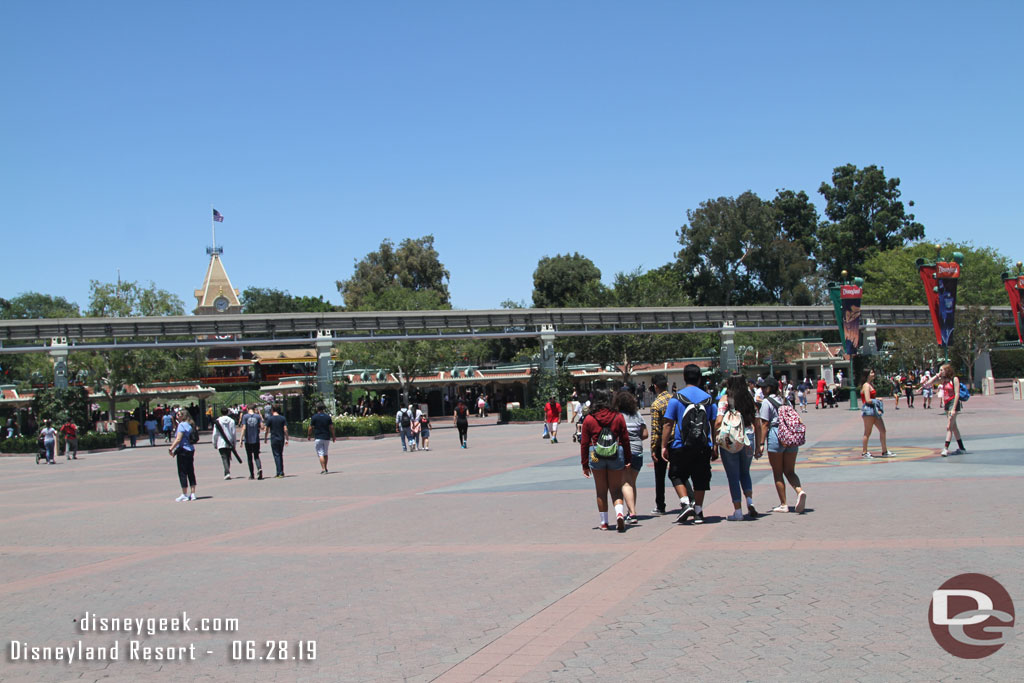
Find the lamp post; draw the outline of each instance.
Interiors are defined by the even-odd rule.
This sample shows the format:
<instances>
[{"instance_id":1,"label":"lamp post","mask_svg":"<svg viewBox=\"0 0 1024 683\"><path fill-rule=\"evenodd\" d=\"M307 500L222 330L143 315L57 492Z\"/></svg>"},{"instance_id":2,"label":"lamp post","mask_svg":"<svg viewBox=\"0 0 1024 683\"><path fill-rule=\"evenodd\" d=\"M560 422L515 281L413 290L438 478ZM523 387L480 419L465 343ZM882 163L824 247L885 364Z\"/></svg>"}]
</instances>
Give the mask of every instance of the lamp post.
<instances>
[{"instance_id":1,"label":"lamp post","mask_svg":"<svg viewBox=\"0 0 1024 683\"><path fill-rule=\"evenodd\" d=\"M828 285L830 297L833 303L840 339L844 353L850 359L849 395L850 410L859 410L858 399L855 389L854 380L855 371L852 357L857 354L860 338L861 301L863 294L863 279L859 277L849 278L848 270L842 270L840 282L830 282ZM848 339L847 328L851 332Z\"/></svg>"}]
</instances>

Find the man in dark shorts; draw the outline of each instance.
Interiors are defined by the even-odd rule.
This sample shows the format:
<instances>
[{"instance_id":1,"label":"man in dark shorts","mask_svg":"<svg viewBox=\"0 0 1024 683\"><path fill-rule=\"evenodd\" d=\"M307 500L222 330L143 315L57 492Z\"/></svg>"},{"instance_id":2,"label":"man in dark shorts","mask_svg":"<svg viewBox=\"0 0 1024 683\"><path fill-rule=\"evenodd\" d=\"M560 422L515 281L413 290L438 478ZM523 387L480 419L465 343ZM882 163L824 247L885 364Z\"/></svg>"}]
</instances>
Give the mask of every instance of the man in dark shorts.
<instances>
[{"instance_id":1,"label":"man in dark shorts","mask_svg":"<svg viewBox=\"0 0 1024 683\"><path fill-rule=\"evenodd\" d=\"M318 404L316 413L311 419L308 436L314 439L315 450L322 468L321 474L328 474L328 438L331 442L335 442L335 433L333 421L326 411L325 404Z\"/></svg>"},{"instance_id":2,"label":"man in dark shorts","mask_svg":"<svg viewBox=\"0 0 1024 683\"><path fill-rule=\"evenodd\" d=\"M271 415L266 421L264 435L264 443L269 439L272 452L274 458L276 471L275 478L282 478L285 476L283 466L283 449L288 440L287 420L280 413L279 406L273 406Z\"/></svg>"},{"instance_id":3,"label":"man in dark shorts","mask_svg":"<svg viewBox=\"0 0 1024 683\"><path fill-rule=\"evenodd\" d=\"M260 433L263 421L254 406L250 405L247 412L243 417L241 422L244 433L244 441L250 475L249 479L263 479L262 467L259 455L260 451ZM254 477L254 458L256 470L258 477Z\"/></svg>"},{"instance_id":4,"label":"man in dark shorts","mask_svg":"<svg viewBox=\"0 0 1024 683\"><path fill-rule=\"evenodd\" d=\"M681 523L691 519L696 524L702 524L704 520L702 508L706 491L710 490L711 470L711 461L718 458L711 435L711 426L716 420L717 406L710 396L699 387L703 377L698 365L690 364L684 367L683 375L685 386L679 393L671 398L665 412L661 437L662 451L669 464L668 474L683 507L676 521ZM687 438L682 429L687 421L686 414L687 410L697 410L701 405L706 414L703 421L703 433L698 443ZM692 479L693 505L686 501L686 478Z\"/></svg>"}]
</instances>

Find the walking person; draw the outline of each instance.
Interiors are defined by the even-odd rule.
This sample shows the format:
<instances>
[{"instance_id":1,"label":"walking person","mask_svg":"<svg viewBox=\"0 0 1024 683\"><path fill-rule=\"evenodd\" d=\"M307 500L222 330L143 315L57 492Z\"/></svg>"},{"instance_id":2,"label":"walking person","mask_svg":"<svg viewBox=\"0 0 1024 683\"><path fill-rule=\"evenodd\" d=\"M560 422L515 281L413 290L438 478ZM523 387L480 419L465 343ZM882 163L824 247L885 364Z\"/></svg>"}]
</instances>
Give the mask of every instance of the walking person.
<instances>
[{"instance_id":1,"label":"walking person","mask_svg":"<svg viewBox=\"0 0 1024 683\"><path fill-rule=\"evenodd\" d=\"M140 424L133 414L131 414L126 421L126 433L129 438L131 448L135 448L137 445L137 440L140 430Z\"/></svg>"},{"instance_id":2,"label":"walking person","mask_svg":"<svg viewBox=\"0 0 1024 683\"><path fill-rule=\"evenodd\" d=\"M810 390L810 385L806 378L802 378L797 387L797 396L801 412L807 414L807 394Z\"/></svg>"},{"instance_id":3,"label":"walking person","mask_svg":"<svg viewBox=\"0 0 1024 683\"><path fill-rule=\"evenodd\" d=\"M788 446L781 444L778 436L779 418L779 409L782 403L777 396L778 382L772 376L763 381L766 398L762 403L758 415L761 434L758 449L759 454L767 449L777 493L780 503L772 512L789 512L786 496L786 479L792 485L797 494L796 512L802 513L805 508L807 496L795 471L795 464L799 450L799 446Z\"/></svg>"},{"instance_id":4,"label":"walking person","mask_svg":"<svg viewBox=\"0 0 1024 683\"><path fill-rule=\"evenodd\" d=\"M55 464L54 460L57 449L57 444L58 432L53 427L50 419L45 419L43 428L39 432L41 438L43 442L47 463L51 465Z\"/></svg>"},{"instance_id":5,"label":"walking person","mask_svg":"<svg viewBox=\"0 0 1024 683\"><path fill-rule=\"evenodd\" d=\"M77 459L78 443L78 427L70 418L60 427L60 433L64 440L64 453L67 460Z\"/></svg>"},{"instance_id":6,"label":"walking person","mask_svg":"<svg viewBox=\"0 0 1024 683\"><path fill-rule=\"evenodd\" d=\"M468 432L468 418L469 410L464 401L460 399L455 408L453 417L453 421L458 433L460 444L463 449L467 448Z\"/></svg>"},{"instance_id":7,"label":"walking person","mask_svg":"<svg viewBox=\"0 0 1024 683\"><path fill-rule=\"evenodd\" d=\"M932 384L939 383L940 396L943 408L947 416L947 423L944 447L940 453L943 457L962 454L966 452L957 423L957 416L962 406L961 395L961 384L959 379L956 375L951 364L945 362L936 374L929 379ZM950 451L949 446L954 437L958 446L957 450Z\"/></svg>"},{"instance_id":8,"label":"walking person","mask_svg":"<svg viewBox=\"0 0 1024 683\"><path fill-rule=\"evenodd\" d=\"M758 515L752 496L752 484L750 469L755 453L760 453L760 434L754 430L756 419L756 407L743 375L735 372L726 382L726 392L719 402L714 431L719 448L719 452L727 477L734 510L728 519L734 521L743 521L741 492L745 497L749 517L756 519Z\"/></svg>"},{"instance_id":9,"label":"walking person","mask_svg":"<svg viewBox=\"0 0 1024 683\"><path fill-rule=\"evenodd\" d=\"M222 460L224 480L231 480L230 467L232 454L235 450L236 436L236 423L230 416L228 407L224 405L221 409L221 416L214 422L213 445L219 452Z\"/></svg>"},{"instance_id":10,"label":"walking person","mask_svg":"<svg viewBox=\"0 0 1024 683\"><path fill-rule=\"evenodd\" d=\"M162 429L165 439L165 443L171 443L174 426L174 420L171 412L169 410L162 415Z\"/></svg>"},{"instance_id":11,"label":"walking person","mask_svg":"<svg viewBox=\"0 0 1024 683\"><path fill-rule=\"evenodd\" d=\"M876 376L874 370L866 369L860 389L860 396L862 404L862 418L864 425L864 432L862 444L862 457L870 459L874 457L868 450L868 444L872 429L877 427L882 448L881 457L890 457L894 454L887 449L887 433L883 418L884 408L881 399L877 399L877 392L873 384Z\"/></svg>"},{"instance_id":12,"label":"walking person","mask_svg":"<svg viewBox=\"0 0 1024 683\"><path fill-rule=\"evenodd\" d=\"M624 455L630 451L629 437L624 419L621 414L612 410L610 394L606 389L594 390L591 408L583 422L580 449L580 454L583 476L594 479L597 505L600 517L600 529L608 530L608 494L612 496L616 520L616 528L620 533L625 531L625 510L622 498L622 490L625 477L624 470L630 466Z\"/></svg>"},{"instance_id":13,"label":"walking person","mask_svg":"<svg viewBox=\"0 0 1024 683\"><path fill-rule=\"evenodd\" d=\"M250 476L250 480L254 479L254 461L255 459L256 479L263 480L262 466L260 459L260 433L263 426L263 419L256 411L255 406L250 405L247 412L242 419L241 425L243 429L244 442Z\"/></svg>"},{"instance_id":14,"label":"walking person","mask_svg":"<svg viewBox=\"0 0 1024 683\"><path fill-rule=\"evenodd\" d=\"M429 443L431 423L430 425L429 415L421 414L418 424L419 424L419 435L423 450L428 451L430 450Z\"/></svg>"},{"instance_id":15,"label":"walking person","mask_svg":"<svg viewBox=\"0 0 1024 683\"><path fill-rule=\"evenodd\" d=\"M178 423L174 439L169 448L171 457L176 458L179 481L182 493L175 502L196 501L196 479L194 467L194 458L195 448L194 443L198 440L196 426L187 410L182 409L177 412Z\"/></svg>"},{"instance_id":16,"label":"walking person","mask_svg":"<svg viewBox=\"0 0 1024 683\"><path fill-rule=\"evenodd\" d=\"M150 446L155 446L156 437L158 426L155 416L153 414L149 414L146 419L143 426L147 433L150 442Z\"/></svg>"},{"instance_id":17,"label":"walking person","mask_svg":"<svg viewBox=\"0 0 1024 683\"><path fill-rule=\"evenodd\" d=\"M544 406L545 414L545 420L550 437L550 443L557 443L557 432L560 419L561 409L561 405L553 394Z\"/></svg>"},{"instance_id":18,"label":"walking person","mask_svg":"<svg viewBox=\"0 0 1024 683\"><path fill-rule=\"evenodd\" d=\"M921 378L921 385L923 405L924 410L931 410L932 397L934 392L934 388L932 384L931 375L930 371L926 369Z\"/></svg>"},{"instance_id":19,"label":"walking person","mask_svg":"<svg viewBox=\"0 0 1024 683\"><path fill-rule=\"evenodd\" d=\"M416 442L412 430L413 418L414 420L413 406L410 404L407 408L403 406L396 414L396 430L400 435L403 451L411 450L415 450Z\"/></svg>"},{"instance_id":20,"label":"walking person","mask_svg":"<svg viewBox=\"0 0 1024 683\"><path fill-rule=\"evenodd\" d=\"M663 428L665 411L673 394L668 389L668 381L665 374L655 374L652 379L650 388L655 394L651 404L651 426L650 430L651 446L651 459L653 466L655 482L655 498L656 506L649 514L656 515L664 515L667 511L665 495L665 481L668 470L668 461L663 452L661 439ZM688 479L683 481L686 492L683 501L684 510L694 495Z\"/></svg>"},{"instance_id":21,"label":"walking person","mask_svg":"<svg viewBox=\"0 0 1024 683\"><path fill-rule=\"evenodd\" d=\"M910 409L914 409L914 391L916 380L912 373L908 373L903 377L902 390L904 391L907 404Z\"/></svg>"},{"instance_id":22,"label":"walking person","mask_svg":"<svg viewBox=\"0 0 1024 683\"><path fill-rule=\"evenodd\" d=\"M331 443L335 442L335 430L333 421L326 411L326 406L322 403L317 405L316 412L311 419L307 436L314 439L314 447L322 469L321 474L328 475L328 461L329 439Z\"/></svg>"},{"instance_id":23,"label":"walking person","mask_svg":"<svg viewBox=\"0 0 1024 683\"><path fill-rule=\"evenodd\" d=\"M825 403L825 397L826 383L823 377L822 377L817 380L816 389L815 409L817 410L820 403L825 404L824 407L828 407Z\"/></svg>"},{"instance_id":24,"label":"walking person","mask_svg":"<svg viewBox=\"0 0 1024 683\"><path fill-rule=\"evenodd\" d=\"M264 443L267 443L268 437L275 464L275 478L281 478L285 477L283 462L283 450L289 439L286 418L280 414L280 408L275 404L271 410L271 415L265 422Z\"/></svg>"},{"instance_id":25,"label":"walking person","mask_svg":"<svg viewBox=\"0 0 1024 683\"><path fill-rule=\"evenodd\" d=\"M663 454L669 462L668 476L682 505L682 510L676 521L681 524L691 519L694 524L703 524L704 520L702 506L711 481L711 462L718 457L711 430L717 416L717 406L711 396L701 388L702 376L699 366L690 363L683 368L684 389L671 398L665 412L661 441ZM692 502L688 502L687 478L692 480L693 497Z\"/></svg>"},{"instance_id":26,"label":"walking person","mask_svg":"<svg viewBox=\"0 0 1024 683\"><path fill-rule=\"evenodd\" d=\"M630 467L625 470L625 480L623 484L623 496L627 510L626 524L637 524L635 501L636 501L636 483L639 472L643 466L643 440L647 439L649 435L647 425L640 414L637 398L633 393L626 391L620 391L615 394L613 400L613 410L621 413L624 419L630 443Z\"/></svg>"}]
</instances>

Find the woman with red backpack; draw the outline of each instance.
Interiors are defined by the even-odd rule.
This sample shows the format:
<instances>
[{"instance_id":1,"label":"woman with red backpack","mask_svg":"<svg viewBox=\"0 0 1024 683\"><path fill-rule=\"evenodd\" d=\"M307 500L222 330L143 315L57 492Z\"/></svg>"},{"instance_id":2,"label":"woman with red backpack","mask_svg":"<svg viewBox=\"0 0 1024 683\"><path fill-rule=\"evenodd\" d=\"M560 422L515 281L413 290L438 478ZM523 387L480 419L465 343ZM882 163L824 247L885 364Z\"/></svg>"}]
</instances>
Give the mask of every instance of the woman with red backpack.
<instances>
[{"instance_id":1,"label":"woman with red backpack","mask_svg":"<svg viewBox=\"0 0 1024 683\"><path fill-rule=\"evenodd\" d=\"M807 496L795 471L795 467L799 446L787 444L780 440L780 411L787 406L799 422L799 416L778 397L778 381L773 377L768 377L764 382L765 399L762 403L758 414L760 436L758 450L759 456L766 448L772 469L776 488L780 503L772 512L789 512L786 497L786 479L792 485L797 494L796 512L802 513L805 508Z\"/></svg>"},{"instance_id":2,"label":"woman with red backpack","mask_svg":"<svg viewBox=\"0 0 1024 683\"><path fill-rule=\"evenodd\" d=\"M584 477L589 478L593 475L595 485L597 505L600 515L600 529L608 530L608 493L612 495L616 518L616 528L621 533L625 531L625 509L623 503L622 492L626 468L631 467L624 454L631 453L629 434L622 414L612 409L611 396L607 389L594 390L590 411L583 422L580 443L581 463Z\"/></svg>"}]
</instances>

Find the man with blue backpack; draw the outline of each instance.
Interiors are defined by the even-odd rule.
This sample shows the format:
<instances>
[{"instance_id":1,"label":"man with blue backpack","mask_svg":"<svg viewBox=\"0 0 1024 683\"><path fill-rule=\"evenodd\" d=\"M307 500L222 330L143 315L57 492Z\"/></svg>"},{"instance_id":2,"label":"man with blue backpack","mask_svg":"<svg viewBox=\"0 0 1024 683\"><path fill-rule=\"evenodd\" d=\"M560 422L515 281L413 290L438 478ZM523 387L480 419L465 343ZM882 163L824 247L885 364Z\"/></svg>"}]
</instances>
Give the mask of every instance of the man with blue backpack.
<instances>
[{"instance_id":1,"label":"man with blue backpack","mask_svg":"<svg viewBox=\"0 0 1024 683\"><path fill-rule=\"evenodd\" d=\"M675 521L682 523L692 519L694 524L702 524L704 520L702 508L706 491L710 490L711 472L711 462L718 457L711 429L717 415L717 406L711 396L701 388L702 376L700 368L693 363L683 368L684 387L670 399L665 412L661 438L662 452L669 464L668 476L682 504L682 511ZM692 504L688 498L685 484L687 479L692 480L693 496Z\"/></svg>"}]
</instances>

